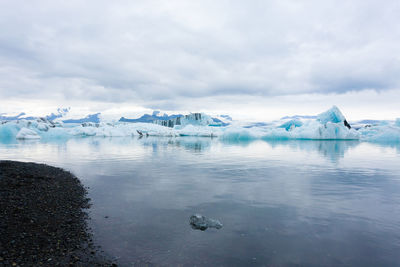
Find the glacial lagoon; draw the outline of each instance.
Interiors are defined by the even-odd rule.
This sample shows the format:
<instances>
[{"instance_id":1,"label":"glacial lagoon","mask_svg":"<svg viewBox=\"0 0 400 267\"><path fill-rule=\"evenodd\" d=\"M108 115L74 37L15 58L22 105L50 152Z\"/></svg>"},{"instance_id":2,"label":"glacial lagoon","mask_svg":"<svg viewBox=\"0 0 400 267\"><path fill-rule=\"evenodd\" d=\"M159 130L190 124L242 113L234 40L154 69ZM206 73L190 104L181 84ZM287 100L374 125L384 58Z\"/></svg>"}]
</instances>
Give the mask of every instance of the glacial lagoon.
<instances>
[{"instance_id":1,"label":"glacial lagoon","mask_svg":"<svg viewBox=\"0 0 400 267\"><path fill-rule=\"evenodd\" d=\"M138 264L180 266L242 266L246 265L255 266L397 266L400 262L400 160L400 143L374 143L354 141L326 141L306 140L230 142L212 138L172 137L132 137L110 138L88 137L47 141L41 140L16 140L0 143L0 159L40 162L64 168L75 174L88 189L92 204L89 223L93 231L96 244L100 245L106 254L115 259L123 266ZM220 229L195 230L189 225L189 217L194 214L200 214L220 221L224 226Z\"/></svg>"}]
</instances>

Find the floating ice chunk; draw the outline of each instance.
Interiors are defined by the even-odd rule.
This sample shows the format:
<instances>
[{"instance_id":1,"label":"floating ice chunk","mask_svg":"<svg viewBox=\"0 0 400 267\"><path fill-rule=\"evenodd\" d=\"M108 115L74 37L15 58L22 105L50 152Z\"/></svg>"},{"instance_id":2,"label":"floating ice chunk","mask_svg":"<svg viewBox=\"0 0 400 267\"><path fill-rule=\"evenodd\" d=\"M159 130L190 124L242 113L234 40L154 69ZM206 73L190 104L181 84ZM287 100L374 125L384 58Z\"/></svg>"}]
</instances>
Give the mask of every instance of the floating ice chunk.
<instances>
[{"instance_id":1,"label":"floating ice chunk","mask_svg":"<svg viewBox=\"0 0 400 267\"><path fill-rule=\"evenodd\" d=\"M16 123L12 122L2 122L2 123L0 126L0 141L3 142L8 141L15 140L15 138L20 129L20 128Z\"/></svg>"},{"instance_id":2,"label":"floating ice chunk","mask_svg":"<svg viewBox=\"0 0 400 267\"><path fill-rule=\"evenodd\" d=\"M205 230L208 228L214 228L219 229L223 226L221 222L217 220L208 218L199 214L195 214L190 217L190 224L193 229L204 231Z\"/></svg>"},{"instance_id":3,"label":"floating ice chunk","mask_svg":"<svg viewBox=\"0 0 400 267\"><path fill-rule=\"evenodd\" d=\"M40 139L40 136L34 131L30 129L23 127L18 133L16 136L16 139Z\"/></svg>"},{"instance_id":4,"label":"floating ice chunk","mask_svg":"<svg viewBox=\"0 0 400 267\"><path fill-rule=\"evenodd\" d=\"M271 140L296 139L326 140L339 140L337 139L350 140L359 139L359 133L353 129L349 129L341 123L333 123L329 122L322 124L317 121L309 121L298 127L292 127L290 131L288 131L284 128L270 128L266 130L264 135L263 135L262 139Z\"/></svg>"}]
</instances>

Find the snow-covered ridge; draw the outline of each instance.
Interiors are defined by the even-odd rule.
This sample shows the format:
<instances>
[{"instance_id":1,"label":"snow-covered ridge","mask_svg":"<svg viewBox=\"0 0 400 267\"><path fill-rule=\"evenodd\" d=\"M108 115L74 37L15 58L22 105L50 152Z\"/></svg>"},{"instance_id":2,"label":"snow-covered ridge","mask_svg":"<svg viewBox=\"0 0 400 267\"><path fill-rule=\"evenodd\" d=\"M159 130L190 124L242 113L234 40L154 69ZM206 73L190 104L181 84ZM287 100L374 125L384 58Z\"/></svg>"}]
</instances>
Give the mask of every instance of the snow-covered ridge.
<instances>
[{"instance_id":1,"label":"snow-covered ridge","mask_svg":"<svg viewBox=\"0 0 400 267\"><path fill-rule=\"evenodd\" d=\"M335 106L315 117L288 117L271 123L255 124L249 126L229 120L230 124L218 124L215 119L204 113L194 113L184 116L178 116L171 119L167 116L168 120L153 120L149 123L139 122L134 123L121 121L111 123L99 122L70 123L54 122L45 118L30 120L23 119L12 121L2 121L0 125L0 141L14 139L29 139L38 138L47 139L91 136L102 137L137 136L141 137L152 136L167 136L171 137L186 136L216 137L226 141L234 141L260 139L269 140L300 139L333 140L354 140L371 141L400 142L400 119L395 121L372 125L368 124L360 124L356 127L352 127L338 108ZM159 117L156 113L153 117ZM227 118L221 116L221 120Z\"/></svg>"}]
</instances>

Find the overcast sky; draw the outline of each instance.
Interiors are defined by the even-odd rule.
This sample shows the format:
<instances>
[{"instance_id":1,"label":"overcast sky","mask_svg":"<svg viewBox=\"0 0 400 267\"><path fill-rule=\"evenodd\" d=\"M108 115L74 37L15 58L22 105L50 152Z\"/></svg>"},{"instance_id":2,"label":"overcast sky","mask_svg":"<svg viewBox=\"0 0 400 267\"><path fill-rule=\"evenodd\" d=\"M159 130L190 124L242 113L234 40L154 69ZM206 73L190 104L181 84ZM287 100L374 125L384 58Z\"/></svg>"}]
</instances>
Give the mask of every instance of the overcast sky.
<instances>
[{"instance_id":1,"label":"overcast sky","mask_svg":"<svg viewBox=\"0 0 400 267\"><path fill-rule=\"evenodd\" d=\"M238 118L261 120L296 114L317 114L335 104L351 119L368 118L400 118L400 1L340 0L210 1L87 1L0 1L0 113L25 111L38 113L52 111L57 107L70 106L74 109L109 114L131 115L152 109L186 112L204 111L212 114L229 113Z\"/></svg>"}]
</instances>

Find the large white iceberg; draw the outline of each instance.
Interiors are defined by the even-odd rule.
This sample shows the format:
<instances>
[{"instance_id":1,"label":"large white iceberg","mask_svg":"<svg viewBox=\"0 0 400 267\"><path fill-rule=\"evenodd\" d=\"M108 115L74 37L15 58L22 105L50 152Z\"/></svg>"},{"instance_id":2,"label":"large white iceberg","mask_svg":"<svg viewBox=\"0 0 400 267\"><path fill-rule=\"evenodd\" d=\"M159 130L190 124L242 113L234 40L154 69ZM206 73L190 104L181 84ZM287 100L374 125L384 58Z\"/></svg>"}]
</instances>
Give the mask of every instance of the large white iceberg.
<instances>
[{"instance_id":1,"label":"large white iceberg","mask_svg":"<svg viewBox=\"0 0 400 267\"><path fill-rule=\"evenodd\" d=\"M242 123L237 123L233 121L228 125L215 124L215 120L204 113L194 113L171 120L159 121L155 123L134 122L136 123L122 121L110 123L101 122L97 123L56 123L44 118L32 120L19 120L3 122L0 125L0 141L20 139L36 139L41 138L45 140L59 138L84 137L115 137L136 136L140 137L153 136L164 136L171 137L184 136L207 137L216 137L224 141L248 141L256 139L271 140L300 139L331 140L355 140L381 142L385 141L392 142L400 142L400 120L373 125L368 125L356 127L351 127L342 113L337 107L333 106L332 108L320 114L314 118L287 118L266 124L256 124L249 127Z\"/></svg>"}]
</instances>

